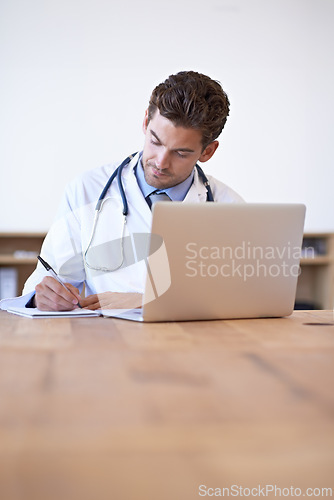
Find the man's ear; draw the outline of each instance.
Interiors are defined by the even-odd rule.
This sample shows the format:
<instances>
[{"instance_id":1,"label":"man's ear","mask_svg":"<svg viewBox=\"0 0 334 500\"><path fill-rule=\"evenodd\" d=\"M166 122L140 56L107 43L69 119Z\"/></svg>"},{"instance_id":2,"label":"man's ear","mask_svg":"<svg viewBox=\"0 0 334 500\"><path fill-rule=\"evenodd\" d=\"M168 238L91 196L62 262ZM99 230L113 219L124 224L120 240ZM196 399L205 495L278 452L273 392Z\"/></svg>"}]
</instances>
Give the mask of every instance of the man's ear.
<instances>
[{"instance_id":1,"label":"man's ear","mask_svg":"<svg viewBox=\"0 0 334 500\"><path fill-rule=\"evenodd\" d=\"M200 163L201 162L205 162L209 160L213 155L217 149L219 145L219 143L216 139L215 141L211 142L204 150L199 158Z\"/></svg>"},{"instance_id":2,"label":"man's ear","mask_svg":"<svg viewBox=\"0 0 334 500\"><path fill-rule=\"evenodd\" d=\"M149 120L148 119L148 109L146 109L145 113L142 127L144 134L146 134Z\"/></svg>"}]
</instances>

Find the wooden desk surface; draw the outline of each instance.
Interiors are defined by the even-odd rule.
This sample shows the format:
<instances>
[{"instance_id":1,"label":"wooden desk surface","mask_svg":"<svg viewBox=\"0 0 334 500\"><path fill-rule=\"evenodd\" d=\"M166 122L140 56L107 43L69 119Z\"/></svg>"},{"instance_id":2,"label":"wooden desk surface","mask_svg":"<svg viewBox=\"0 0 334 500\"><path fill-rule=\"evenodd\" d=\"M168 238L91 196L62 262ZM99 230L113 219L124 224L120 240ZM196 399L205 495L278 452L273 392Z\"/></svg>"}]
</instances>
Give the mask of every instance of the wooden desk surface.
<instances>
[{"instance_id":1,"label":"wooden desk surface","mask_svg":"<svg viewBox=\"0 0 334 500\"><path fill-rule=\"evenodd\" d=\"M192 500L234 486L231 492L250 493L247 489L270 486L281 488L281 497L292 498L287 489L300 488L302 497L307 488L333 488L334 442L334 327L333 312L295 312L290 318L153 324L142 324L113 319L26 319L0 311L0 500L85 500ZM278 498L275 494L265 490L266 498Z\"/></svg>"}]
</instances>

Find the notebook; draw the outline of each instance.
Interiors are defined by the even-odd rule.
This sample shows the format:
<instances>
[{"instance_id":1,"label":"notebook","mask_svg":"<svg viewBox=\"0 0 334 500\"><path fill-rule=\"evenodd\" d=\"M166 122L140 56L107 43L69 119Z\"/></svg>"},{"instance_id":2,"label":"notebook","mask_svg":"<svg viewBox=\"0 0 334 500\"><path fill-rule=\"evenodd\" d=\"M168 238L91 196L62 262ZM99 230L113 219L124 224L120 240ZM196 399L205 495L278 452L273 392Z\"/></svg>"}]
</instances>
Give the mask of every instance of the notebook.
<instances>
[{"instance_id":1,"label":"notebook","mask_svg":"<svg viewBox=\"0 0 334 500\"><path fill-rule=\"evenodd\" d=\"M238 204L204 203L190 204L174 202L170 203L158 203L154 206L149 255L147 259L147 275L142 308L129 310L102 310L102 315L144 322L206 320L244 318L279 317L290 315L293 311L298 277L305 213L305 206L301 204Z\"/></svg>"},{"instance_id":2,"label":"notebook","mask_svg":"<svg viewBox=\"0 0 334 500\"><path fill-rule=\"evenodd\" d=\"M80 309L80 308L69 311L43 311L36 308L16 307L11 307L7 309L7 312L26 317L31 318L42 318L79 317L93 317L101 315L99 311L95 311L86 309Z\"/></svg>"}]
</instances>

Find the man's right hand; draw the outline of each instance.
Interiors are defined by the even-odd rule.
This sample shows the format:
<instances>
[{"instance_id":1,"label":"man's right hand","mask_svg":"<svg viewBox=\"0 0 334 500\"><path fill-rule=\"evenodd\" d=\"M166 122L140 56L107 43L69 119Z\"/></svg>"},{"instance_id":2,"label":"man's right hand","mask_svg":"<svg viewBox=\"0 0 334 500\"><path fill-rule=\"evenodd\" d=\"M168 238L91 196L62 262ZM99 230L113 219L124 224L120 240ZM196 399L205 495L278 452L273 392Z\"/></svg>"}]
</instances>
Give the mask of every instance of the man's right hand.
<instances>
[{"instance_id":1,"label":"man's right hand","mask_svg":"<svg viewBox=\"0 0 334 500\"><path fill-rule=\"evenodd\" d=\"M48 311L61 311L72 310L78 307L78 304L80 300L79 290L69 283L65 283L66 287L71 291L66 290L57 280L50 276L45 276L41 282L35 287L36 294L34 300L36 307L41 310Z\"/></svg>"}]
</instances>

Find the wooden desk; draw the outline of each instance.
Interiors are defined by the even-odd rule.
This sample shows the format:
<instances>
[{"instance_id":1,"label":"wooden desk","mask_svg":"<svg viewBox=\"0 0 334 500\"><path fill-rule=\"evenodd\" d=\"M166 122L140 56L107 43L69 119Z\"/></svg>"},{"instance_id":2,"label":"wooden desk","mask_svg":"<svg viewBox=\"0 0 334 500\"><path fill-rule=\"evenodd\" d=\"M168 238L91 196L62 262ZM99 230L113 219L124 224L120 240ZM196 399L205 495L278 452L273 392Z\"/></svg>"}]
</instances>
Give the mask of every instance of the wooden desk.
<instances>
[{"instance_id":1,"label":"wooden desk","mask_svg":"<svg viewBox=\"0 0 334 500\"><path fill-rule=\"evenodd\" d=\"M119 320L97 318L85 319L27 319L0 312L0 500L94 500L194 500L214 491L206 488L257 488L269 485L287 489L300 488L303 496L307 488L333 488L334 394L334 326L321 324L333 322L333 312L295 312L290 318L156 324L140 324ZM265 498L277 498L277 493L268 494Z\"/></svg>"}]
</instances>

